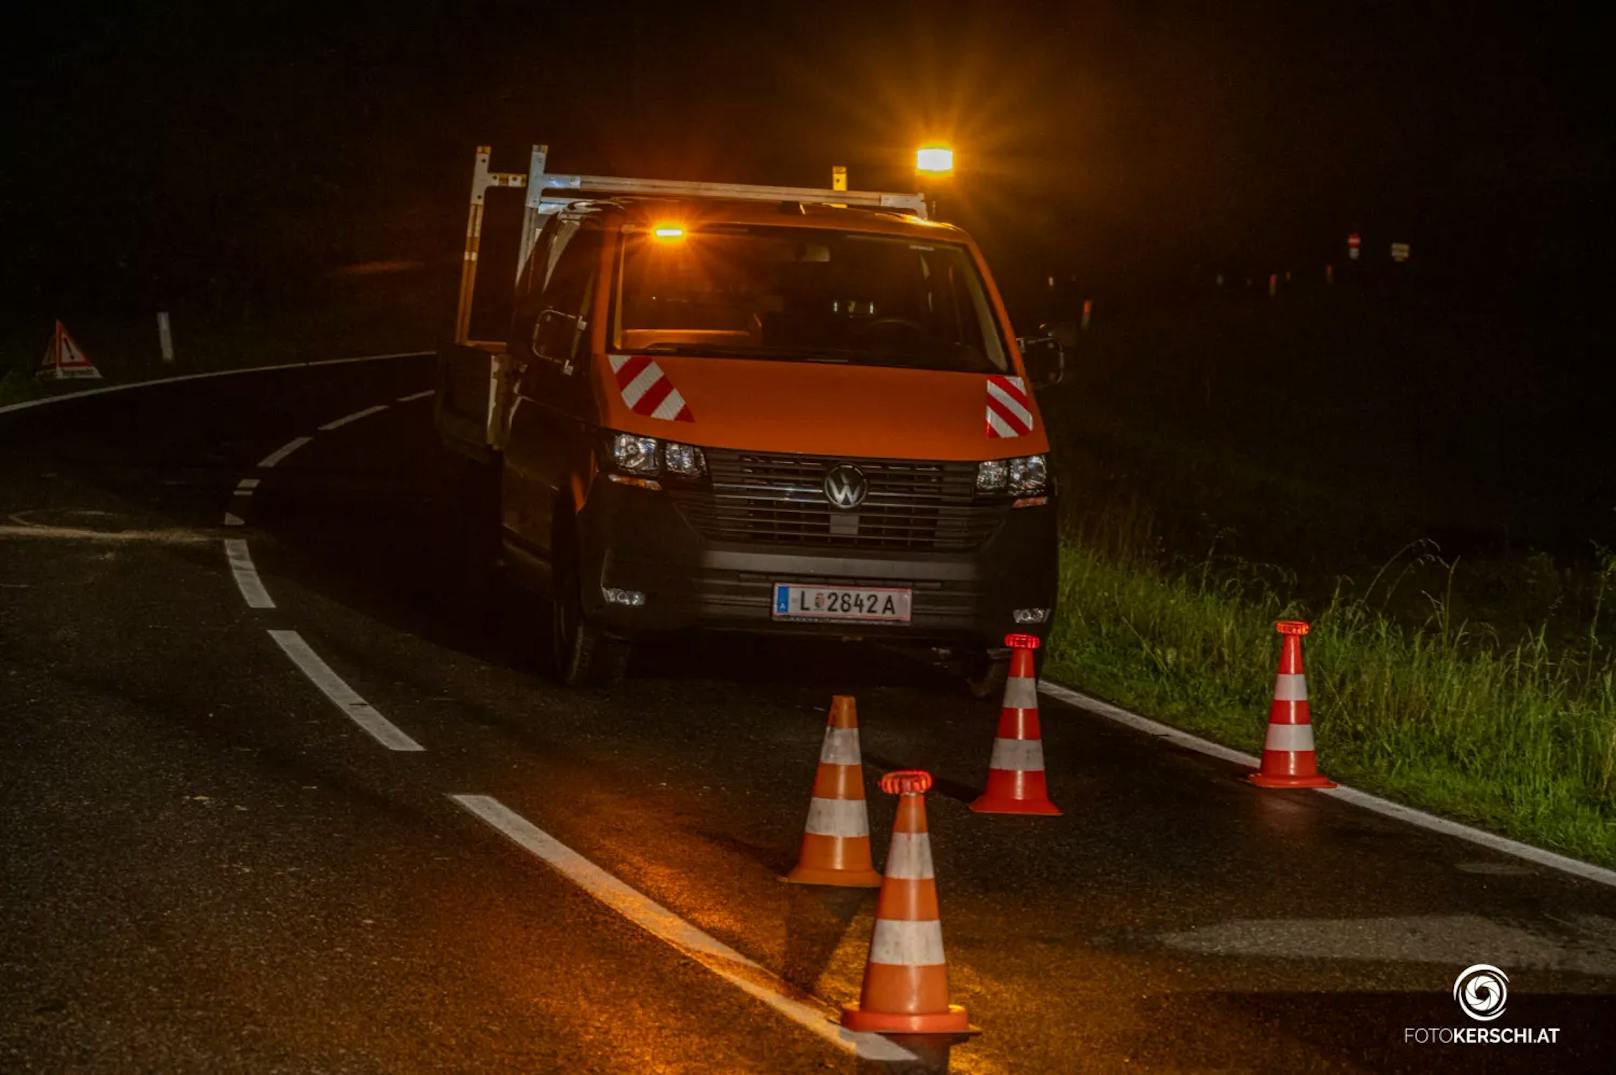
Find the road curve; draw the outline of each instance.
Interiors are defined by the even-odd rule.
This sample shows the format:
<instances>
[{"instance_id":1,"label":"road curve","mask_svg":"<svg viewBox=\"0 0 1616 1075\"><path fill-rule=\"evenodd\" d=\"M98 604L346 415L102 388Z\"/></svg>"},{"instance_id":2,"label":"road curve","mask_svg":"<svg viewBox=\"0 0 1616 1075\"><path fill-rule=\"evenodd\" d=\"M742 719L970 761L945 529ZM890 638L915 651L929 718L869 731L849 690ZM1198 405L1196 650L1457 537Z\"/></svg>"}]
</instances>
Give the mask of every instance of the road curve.
<instances>
[{"instance_id":1,"label":"road curve","mask_svg":"<svg viewBox=\"0 0 1616 1075\"><path fill-rule=\"evenodd\" d=\"M946 1067L955 1070L1261 1069L1598 1068L1608 1061L1616 1002L1616 891L1308 792L1260 792L1239 781L1240 769L1044 698L1045 754L1060 818L992 818L965 809L984 777L998 705L968 701L947 678L897 655L861 647L715 638L674 639L643 650L620 692L566 692L545 676L541 611L531 602L471 596L459 576L455 480L432 439L427 361L407 358L180 383L0 415L0 752L7 840L0 884L0 1066L8 1070L835 1070ZM984 1033L953 1049L846 1039L825 1016L858 993L874 895L781 885L794 861L831 694L857 695L866 774L918 765L939 778L928 803L953 993ZM1473 1023L1453 1003L1454 976L1476 962L1508 972L1509 1006L1496 1024ZM1558 1029L1553 1046L1419 1045L1406 1031L1484 1025ZM894 808L869 779L871 824L880 862Z\"/></svg>"}]
</instances>

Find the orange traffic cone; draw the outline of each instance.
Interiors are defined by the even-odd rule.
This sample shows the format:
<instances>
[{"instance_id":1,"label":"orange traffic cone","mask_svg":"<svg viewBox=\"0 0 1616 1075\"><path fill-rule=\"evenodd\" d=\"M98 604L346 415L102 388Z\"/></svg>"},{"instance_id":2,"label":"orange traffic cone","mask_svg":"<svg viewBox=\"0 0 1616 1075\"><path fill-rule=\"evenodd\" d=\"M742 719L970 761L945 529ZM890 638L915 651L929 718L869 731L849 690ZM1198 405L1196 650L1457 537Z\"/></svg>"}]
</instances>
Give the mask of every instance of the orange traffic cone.
<instances>
[{"instance_id":1,"label":"orange traffic cone","mask_svg":"<svg viewBox=\"0 0 1616 1075\"><path fill-rule=\"evenodd\" d=\"M784 880L796 883L872 888L881 886L882 878L873 866L858 733L855 698L849 696L833 696L798 862Z\"/></svg>"},{"instance_id":2,"label":"orange traffic cone","mask_svg":"<svg viewBox=\"0 0 1616 1075\"><path fill-rule=\"evenodd\" d=\"M923 771L897 771L881 777L881 790L900 796L860 999L844 1007L841 1023L849 1029L893 1034L972 1033L965 1009L949 1003L948 978L923 794L932 785L931 775Z\"/></svg>"},{"instance_id":3,"label":"orange traffic cone","mask_svg":"<svg viewBox=\"0 0 1616 1075\"><path fill-rule=\"evenodd\" d=\"M1271 788L1327 788L1337 786L1317 771L1315 749L1303 663L1301 637L1309 632L1309 625L1301 621L1278 621L1275 629L1284 639L1260 770L1247 776L1254 785Z\"/></svg>"},{"instance_id":4,"label":"orange traffic cone","mask_svg":"<svg viewBox=\"0 0 1616 1075\"><path fill-rule=\"evenodd\" d=\"M1045 815L1058 815L1063 812L1048 799L1037 701L1036 676L1033 653L1040 643L1035 635L1011 634L1005 640L1013 654L991 759L986 790L969 807L976 812Z\"/></svg>"}]
</instances>

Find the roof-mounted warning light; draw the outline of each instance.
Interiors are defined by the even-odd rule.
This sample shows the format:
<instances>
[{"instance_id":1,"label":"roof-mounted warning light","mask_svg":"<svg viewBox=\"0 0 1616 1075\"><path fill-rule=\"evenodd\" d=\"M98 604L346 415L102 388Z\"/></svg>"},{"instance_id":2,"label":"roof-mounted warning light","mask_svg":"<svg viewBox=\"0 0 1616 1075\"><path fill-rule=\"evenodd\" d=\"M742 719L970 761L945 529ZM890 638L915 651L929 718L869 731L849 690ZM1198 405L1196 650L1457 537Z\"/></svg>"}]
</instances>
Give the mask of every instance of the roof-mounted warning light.
<instances>
[{"instance_id":1,"label":"roof-mounted warning light","mask_svg":"<svg viewBox=\"0 0 1616 1075\"><path fill-rule=\"evenodd\" d=\"M942 143L930 143L917 149L915 170L918 175L943 176L951 175L954 169L953 149Z\"/></svg>"},{"instance_id":2,"label":"roof-mounted warning light","mask_svg":"<svg viewBox=\"0 0 1616 1075\"><path fill-rule=\"evenodd\" d=\"M682 225L671 223L661 223L654 226L653 234L657 239L667 241L684 239L686 232Z\"/></svg>"}]
</instances>

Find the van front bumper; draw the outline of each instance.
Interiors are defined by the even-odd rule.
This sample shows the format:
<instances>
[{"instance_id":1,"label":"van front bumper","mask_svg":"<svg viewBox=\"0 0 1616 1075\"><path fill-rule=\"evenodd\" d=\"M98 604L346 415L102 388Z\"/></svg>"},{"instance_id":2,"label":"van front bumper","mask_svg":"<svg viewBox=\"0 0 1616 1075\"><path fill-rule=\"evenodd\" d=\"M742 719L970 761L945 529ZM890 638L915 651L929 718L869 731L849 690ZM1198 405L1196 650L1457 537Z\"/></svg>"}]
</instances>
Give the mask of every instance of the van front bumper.
<instances>
[{"instance_id":1,"label":"van front bumper","mask_svg":"<svg viewBox=\"0 0 1616 1075\"><path fill-rule=\"evenodd\" d=\"M617 484L597 476L579 518L583 602L586 615L604 630L624 636L696 628L873 639L998 648L1008 632L1045 635L1052 617L1057 587L1057 547L1054 498L1039 506L1003 510L1001 521L978 547L961 551L821 547L710 540L693 529L668 492ZM903 624L848 621L818 623L776 619L773 590L777 583L908 588L912 591L911 621ZM643 604L632 606L606 602L604 589L643 593ZM1016 624L1015 609L1049 609L1042 624Z\"/></svg>"}]
</instances>

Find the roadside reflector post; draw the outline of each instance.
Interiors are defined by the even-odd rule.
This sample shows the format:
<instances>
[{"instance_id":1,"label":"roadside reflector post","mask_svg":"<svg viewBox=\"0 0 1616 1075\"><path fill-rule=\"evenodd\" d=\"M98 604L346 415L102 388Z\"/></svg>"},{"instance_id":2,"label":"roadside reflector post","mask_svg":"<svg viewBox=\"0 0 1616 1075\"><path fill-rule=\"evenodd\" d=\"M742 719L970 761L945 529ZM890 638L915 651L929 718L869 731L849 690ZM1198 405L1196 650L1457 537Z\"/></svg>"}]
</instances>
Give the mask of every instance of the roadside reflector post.
<instances>
[{"instance_id":1,"label":"roadside reflector post","mask_svg":"<svg viewBox=\"0 0 1616 1075\"><path fill-rule=\"evenodd\" d=\"M1083 303L1081 311L1080 326L1082 330L1088 330L1090 326L1093 306L1093 300L1090 298L1086 298Z\"/></svg>"},{"instance_id":2,"label":"roadside reflector post","mask_svg":"<svg viewBox=\"0 0 1616 1075\"><path fill-rule=\"evenodd\" d=\"M833 165L832 170L832 191L845 192L848 188L847 168L843 165Z\"/></svg>"},{"instance_id":3,"label":"roadside reflector post","mask_svg":"<svg viewBox=\"0 0 1616 1075\"><path fill-rule=\"evenodd\" d=\"M167 311L157 311L156 318L161 357L162 361L166 364L172 364L174 360L174 353L169 314Z\"/></svg>"},{"instance_id":4,"label":"roadside reflector post","mask_svg":"<svg viewBox=\"0 0 1616 1075\"><path fill-rule=\"evenodd\" d=\"M1347 237L1347 248L1349 259L1354 261L1359 260L1362 240L1360 233L1354 232Z\"/></svg>"},{"instance_id":5,"label":"roadside reflector post","mask_svg":"<svg viewBox=\"0 0 1616 1075\"><path fill-rule=\"evenodd\" d=\"M1278 278L1278 273L1270 273L1268 280L1268 294L1271 299L1277 296Z\"/></svg>"},{"instance_id":6,"label":"roadside reflector post","mask_svg":"<svg viewBox=\"0 0 1616 1075\"><path fill-rule=\"evenodd\" d=\"M1333 285L1334 279L1334 275L1333 264L1326 263L1324 269L1325 281L1327 285Z\"/></svg>"}]
</instances>

